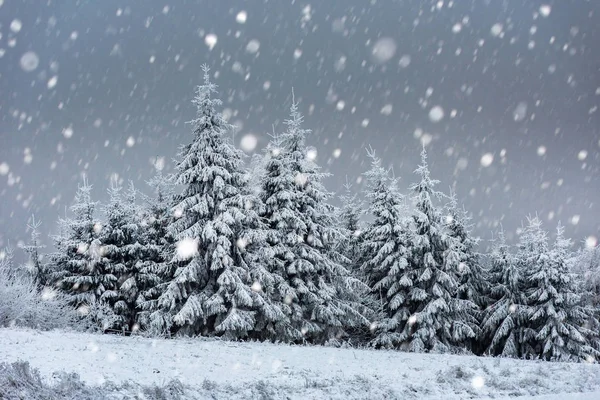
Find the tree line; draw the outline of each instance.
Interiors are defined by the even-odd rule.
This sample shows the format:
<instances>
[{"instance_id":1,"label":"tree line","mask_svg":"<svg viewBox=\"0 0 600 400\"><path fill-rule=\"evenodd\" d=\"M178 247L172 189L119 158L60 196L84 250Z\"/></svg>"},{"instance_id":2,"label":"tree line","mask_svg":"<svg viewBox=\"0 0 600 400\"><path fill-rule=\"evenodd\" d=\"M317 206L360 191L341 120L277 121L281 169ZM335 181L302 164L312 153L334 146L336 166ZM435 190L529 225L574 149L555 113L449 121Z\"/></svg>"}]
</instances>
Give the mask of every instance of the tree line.
<instances>
[{"instance_id":1,"label":"tree line","mask_svg":"<svg viewBox=\"0 0 600 400\"><path fill-rule=\"evenodd\" d=\"M193 101L197 109L192 142L180 148L174 174L164 174L160 168L148 183L153 195L143 195L131 184L125 189L114 183L109 190L110 200L102 206L92 200L91 186L85 181L79 186L68 216L58 220L59 231L52 239L56 250L42 258L37 224L32 223L32 242L23 248L29 255L28 271L34 275L39 287L58 291L81 313L94 318L104 331L143 332L155 335L215 335L234 340L256 340L296 343L367 345L418 352L471 352L476 354L565 361L574 360L593 362L600 356L600 251L597 245L574 252L559 223L552 244L538 217L529 218L516 247L509 246L499 231L490 254L478 253L479 239L472 235L470 219L454 195L437 191L438 180L431 178L425 148L408 194L401 193L395 178L372 150L368 151L371 167L364 175L367 183L362 197L347 184L338 209L331 205L332 194L323 186L324 174L308 151L302 116L294 100L284 132L274 136L262 156L253 158L252 174L246 169L243 154L228 138L232 128L221 115L216 85L209 80L209 69L204 65L204 83L198 87Z\"/></svg>"}]
</instances>

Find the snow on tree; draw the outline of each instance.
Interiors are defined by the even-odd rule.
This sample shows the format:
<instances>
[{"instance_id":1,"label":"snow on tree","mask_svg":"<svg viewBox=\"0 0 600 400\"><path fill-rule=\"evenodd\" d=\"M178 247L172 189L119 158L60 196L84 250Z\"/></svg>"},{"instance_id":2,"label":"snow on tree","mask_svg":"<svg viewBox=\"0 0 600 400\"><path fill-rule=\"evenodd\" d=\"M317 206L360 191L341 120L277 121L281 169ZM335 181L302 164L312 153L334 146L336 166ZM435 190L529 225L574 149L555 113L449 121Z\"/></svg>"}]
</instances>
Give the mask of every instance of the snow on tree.
<instances>
[{"instance_id":1,"label":"snow on tree","mask_svg":"<svg viewBox=\"0 0 600 400\"><path fill-rule=\"evenodd\" d=\"M365 173L367 180L367 191L366 196L369 202L368 213L373 220L368 224L362 237L361 248L362 261L361 270L365 281L370 288L374 302L371 307L377 309L376 318L372 327L377 335L373 342L375 346L397 347L407 339L405 333L411 313L410 291L413 284L410 273L407 269L409 265L411 228L404 197L397 192L397 179L389 177L389 172L382 167L380 160L371 149L368 154L371 159L371 169Z\"/></svg>"},{"instance_id":2,"label":"snow on tree","mask_svg":"<svg viewBox=\"0 0 600 400\"><path fill-rule=\"evenodd\" d=\"M137 295L139 291L137 281L139 276L138 261L142 254L142 247L138 240L140 233L138 208L136 204L136 190L131 182L125 196L122 195L122 188L114 182L109 190L110 199L104 208L105 223L100 234L101 250L101 257L99 261L103 266L107 281L112 283L102 295L102 299L113 307L115 314L119 316L119 321L114 328L129 331L133 329L135 323Z\"/></svg>"},{"instance_id":3,"label":"snow on tree","mask_svg":"<svg viewBox=\"0 0 600 400\"><path fill-rule=\"evenodd\" d=\"M486 304L485 294L486 290L486 279L482 270L480 257L476 250L479 243L479 239L472 236L471 232L472 226L470 223L470 218L464 208L459 208L456 193L450 193L450 200L446 206L446 225L450 238L454 240L459 254L459 269L460 281L458 291L460 298L469 300L481 307Z\"/></svg>"},{"instance_id":4,"label":"snow on tree","mask_svg":"<svg viewBox=\"0 0 600 400\"><path fill-rule=\"evenodd\" d=\"M583 307L590 308L593 312L592 316L586 322L584 326L592 333L587 337L593 348L600 351L600 246L597 245L592 247L586 245L582 250L581 248L575 256L571 260L571 267L575 277L578 290L581 295L581 303Z\"/></svg>"},{"instance_id":5,"label":"snow on tree","mask_svg":"<svg viewBox=\"0 0 600 400\"><path fill-rule=\"evenodd\" d=\"M144 196L144 203L142 210L144 217L140 239L143 246L142 257L138 260L139 280L143 286L137 299L137 304L139 309L138 320L142 328L156 334L169 334L172 324L172 319L168 313L159 306L158 299L166 290L174 275L176 264L170 262L174 255L175 250L173 237L168 229L174 218L172 209L174 196L173 176L163 174L162 167L156 166L156 173L147 183L153 192L153 196Z\"/></svg>"},{"instance_id":6,"label":"snow on tree","mask_svg":"<svg viewBox=\"0 0 600 400\"><path fill-rule=\"evenodd\" d=\"M547 233L542 228L542 222L537 216L528 218L527 224L522 230L520 234L517 255L518 268L522 273L520 290L524 297L522 305L519 309L521 323L517 328L517 341L516 351L513 356L521 358L529 358L536 357L537 352L535 338L536 334L535 329L535 324L531 319L534 310L533 306L532 293L539 289L537 280L532 277L547 266L543 265L548 262L548 253L549 251Z\"/></svg>"},{"instance_id":7,"label":"snow on tree","mask_svg":"<svg viewBox=\"0 0 600 400\"><path fill-rule=\"evenodd\" d=\"M535 355L546 360L557 361L584 360L598 355L589 344L587 337L591 333L583 326L592 315L592 310L581 305L580 296L577 292L573 276L567 264L572 244L570 240L564 237L564 228L559 224L557 228L557 236L554 246L547 251L541 253L535 263L528 265L526 276L530 289L527 293L530 310L530 322L533 326L535 336L533 338ZM538 221L534 221L536 233Z\"/></svg>"},{"instance_id":8,"label":"snow on tree","mask_svg":"<svg viewBox=\"0 0 600 400\"><path fill-rule=\"evenodd\" d=\"M5 276L14 276L16 272L14 266L14 252L13 248L9 245L2 250L0 250L0 269Z\"/></svg>"},{"instance_id":9,"label":"snow on tree","mask_svg":"<svg viewBox=\"0 0 600 400\"><path fill-rule=\"evenodd\" d=\"M339 198L341 202L341 206L336 213L338 224L341 234L337 246L337 251L347 258L346 267L353 275L358 276L360 251L361 235L362 235L360 219L363 213L362 204L358 197L357 193L352 191L352 186L348 181L344 186L345 191Z\"/></svg>"},{"instance_id":10,"label":"snow on tree","mask_svg":"<svg viewBox=\"0 0 600 400\"><path fill-rule=\"evenodd\" d=\"M105 274L103 263L99 262L101 255L101 246L97 236L101 229L101 224L94 216L97 205L91 198L91 187L85 179L78 187L73 204L70 208L72 216L59 219L59 234L52 237L57 251L50 255L50 281L64 292L70 304L84 311L89 304L99 301L104 292L113 288L116 282L116 277Z\"/></svg>"},{"instance_id":11,"label":"snow on tree","mask_svg":"<svg viewBox=\"0 0 600 400\"><path fill-rule=\"evenodd\" d=\"M482 339L485 349L485 353L493 355L501 355L507 357L522 357L520 328L527 322L528 310L524 296L521 291L522 281L521 269L505 240L504 232L500 231L490 256L490 268L488 272L490 305L484 310L484 315L482 323Z\"/></svg>"},{"instance_id":12,"label":"snow on tree","mask_svg":"<svg viewBox=\"0 0 600 400\"><path fill-rule=\"evenodd\" d=\"M261 197L264 207L263 217L268 225L267 239L271 253L269 269L276 279L274 299L288 318L275 323L277 339L288 342L307 340L319 343L338 339L346 334L346 328L360 325L367 322L358 311L357 295L363 285L343 267L344 257L334 248L339 236L333 217L333 207L327 202L330 196L321 183L324 176L310 155L305 142L308 131L302 128L303 117L298 110L297 104L293 101L290 112L290 118L285 121L287 128L284 133L273 138L267 149L268 154L263 175Z\"/></svg>"},{"instance_id":13,"label":"snow on tree","mask_svg":"<svg viewBox=\"0 0 600 400\"><path fill-rule=\"evenodd\" d=\"M182 334L210 334L217 333L232 338L246 338L256 325L256 312L262 312L265 317L273 319L281 316L264 298L263 283L252 283L251 270L255 265L251 248L259 245L261 238L258 228L259 220L255 204L248 188L248 178L243 168L242 153L231 144L226 135L232 128L215 109L223 103L211 97L216 91L216 85L210 82L208 66L204 66L204 84L199 86L194 102L198 108L197 117L192 123L194 128L194 141L181 149L176 169L176 184L184 186L183 192L175 197L176 220L168 227L176 242L176 251L172 261L178 264L173 279L158 300L160 307L169 311L173 317L173 321Z\"/></svg>"},{"instance_id":14,"label":"snow on tree","mask_svg":"<svg viewBox=\"0 0 600 400\"><path fill-rule=\"evenodd\" d=\"M440 210L434 205L432 197L440 199L444 196L433 188L440 182L431 179L425 149L423 148L420 165L415 172L420 177L420 181L410 187L414 197L415 205L412 215L414 231L411 235L410 254L406 277L404 283L409 289L406 310L406 323L399 327L397 341L410 351L431 351L438 352L460 350L468 340L475 338L478 329L477 322L472 316L472 310L477 307L472 301L458 298L460 254L445 230Z\"/></svg>"},{"instance_id":15,"label":"snow on tree","mask_svg":"<svg viewBox=\"0 0 600 400\"><path fill-rule=\"evenodd\" d=\"M40 236L39 229L41 225L41 221L36 221L34 216L32 216L31 221L28 225L31 237L29 244L23 245L20 246L27 255L28 256L28 260L24 267L27 273L38 285L44 287L47 283L48 279L47 272L48 274L47 268L44 264L42 258L44 257L39 252L46 246L40 244L39 237Z\"/></svg>"},{"instance_id":16,"label":"snow on tree","mask_svg":"<svg viewBox=\"0 0 600 400\"><path fill-rule=\"evenodd\" d=\"M572 267L578 278L579 289L583 295L585 303L595 308L600 312L600 244L592 247L586 246L579 250L577 254L573 258L572 263Z\"/></svg>"}]
</instances>

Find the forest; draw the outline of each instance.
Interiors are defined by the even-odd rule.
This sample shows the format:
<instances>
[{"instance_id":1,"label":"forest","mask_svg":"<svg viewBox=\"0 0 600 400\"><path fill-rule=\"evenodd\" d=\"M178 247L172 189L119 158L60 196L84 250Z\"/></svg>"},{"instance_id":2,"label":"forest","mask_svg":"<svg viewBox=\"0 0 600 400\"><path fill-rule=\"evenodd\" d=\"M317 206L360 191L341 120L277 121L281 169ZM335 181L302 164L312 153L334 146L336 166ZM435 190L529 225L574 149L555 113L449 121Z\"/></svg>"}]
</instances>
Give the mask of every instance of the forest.
<instances>
[{"instance_id":1,"label":"forest","mask_svg":"<svg viewBox=\"0 0 600 400\"><path fill-rule=\"evenodd\" d=\"M124 189L114 182L108 190L111 198L105 205L94 201L91 183L81 182L68 215L59 219L52 250L45 254L39 241L38 223L30 221L31 241L22 248L30 260L24 265L15 265L10 248L0 258L0 325L22 324L42 328L61 323L125 335L174 336L217 336L229 340L252 340L285 343L384 348L415 352L461 353L556 361L596 362L600 355L600 250L596 242L575 246L559 224L550 235L537 216L528 216L515 245L508 244L501 229L495 233L491 252L482 253L480 239L473 235L470 217L455 194L438 191L438 182L430 173L425 145L410 185L405 192L372 148L367 150L371 168L363 173L367 188L359 194L347 183L338 208L332 205L333 194L322 184L325 177L307 143L308 132L296 101L292 103L284 131L273 136L264 152L248 161L230 139L233 127L223 118L216 85L210 81L209 67L204 66L204 80L193 101L197 109L191 142L181 147L174 174L163 173L161 164L144 191L132 182Z\"/></svg>"}]
</instances>

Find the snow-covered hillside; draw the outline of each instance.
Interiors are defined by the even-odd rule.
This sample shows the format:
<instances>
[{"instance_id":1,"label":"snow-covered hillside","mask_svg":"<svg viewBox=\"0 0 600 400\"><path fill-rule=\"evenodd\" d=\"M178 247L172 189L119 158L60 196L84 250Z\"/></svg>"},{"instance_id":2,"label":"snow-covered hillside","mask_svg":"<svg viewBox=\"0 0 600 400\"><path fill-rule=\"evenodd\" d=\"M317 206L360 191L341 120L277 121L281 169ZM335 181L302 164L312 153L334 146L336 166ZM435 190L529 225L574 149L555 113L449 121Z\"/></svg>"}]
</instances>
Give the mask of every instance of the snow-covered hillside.
<instances>
[{"instance_id":1,"label":"snow-covered hillside","mask_svg":"<svg viewBox=\"0 0 600 400\"><path fill-rule=\"evenodd\" d=\"M369 398L430 399L505 398L517 396L547 400L570 399L588 400L600 398L600 365L537 362L464 356L413 354L391 351L383 351L278 345L261 343L231 342L203 339L154 339L86 334L71 332L43 332L20 329L0 329L0 361L10 363L18 360L27 361L51 382L54 371L76 372L87 384L96 385L109 381L120 383L130 381L144 385L156 384L163 385L175 378L181 381L188 392L183 398L293 398L327 398L360 399Z\"/></svg>"}]
</instances>

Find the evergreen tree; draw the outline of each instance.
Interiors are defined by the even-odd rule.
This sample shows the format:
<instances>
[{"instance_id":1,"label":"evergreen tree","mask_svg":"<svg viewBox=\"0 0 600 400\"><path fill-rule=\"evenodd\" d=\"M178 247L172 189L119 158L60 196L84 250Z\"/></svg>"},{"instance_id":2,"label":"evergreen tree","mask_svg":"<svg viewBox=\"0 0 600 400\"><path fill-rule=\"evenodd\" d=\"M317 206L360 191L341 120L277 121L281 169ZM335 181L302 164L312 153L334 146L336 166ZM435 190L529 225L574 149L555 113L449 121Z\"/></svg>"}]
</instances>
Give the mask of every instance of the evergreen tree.
<instances>
[{"instance_id":1,"label":"evergreen tree","mask_svg":"<svg viewBox=\"0 0 600 400\"><path fill-rule=\"evenodd\" d=\"M32 216L31 222L28 226L31 236L30 243L26 245L22 245L21 247L28 256L28 260L25 266L28 275L40 286L46 286L48 279L47 272L48 274L48 268L44 263L42 254L40 254L40 250L44 248L44 245L40 244L39 237L40 236L39 229L41 222L35 220L35 216Z\"/></svg>"},{"instance_id":2,"label":"evergreen tree","mask_svg":"<svg viewBox=\"0 0 600 400\"><path fill-rule=\"evenodd\" d=\"M79 186L75 196L75 200L70 209L73 216L59 219L59 234L52 237L57 251L50 255L50 280L52 284L63 291L69 303L84 313L94 304L101 301L101 297L106 290L112 290L116 283L116 276L105 273L104 265L101 261L102 255L101 244L97 237L101 229L101 224L94 216L97 205L91 198L91 187L85 179L83 184Z\"/></svg>"},{"instance_id":3,"label":"evergreen tree","mask_svg":"<svg viewBox=\"0 0 600 400\"><path fill-rule=\"evenodd\" d=\"M557 228L557 235L555 244L549 252L541 256L536 269L532 270L527 277L532 288L528 296L531 309L531 315L530 320L535 327L535 343L536 355L546 360L558 361L585 360L600 353L595 352L586 338L591 334L583 325L592 317L592 310L581 306L580 296L576 291L575 282L567 264L570 253L571 241L564 237L564 228L559 224Z\"/></svg>"},{"instance_id":4,"label":"evergreen tree","mask_svg":"<svg viewBox=\"0 0 600 400\"><path fill-rule=\"evenodd\" d=\"M162 167L157 166L155 174L147 183L155 194L145 197L143 209L144 221L142 225L143 230L141 240L144 247L142 257L139 261L138 269L140 275L139 280L145 289L140 291L137 301L139 310L138 320L142 328L156 334L168 334L172 326L172 319L168 311L161 308L158 301L159 297L165 292L174 275L176 264L170 261L174 256L174 240L168 229L174 218L172 209L174 196L173 177L162 173Z\"/></svg>"},{"instance_id":5,"label":"evergreen tree","mask_svg":"<svg viewBox=\"0 0 600 400\"><path fill-rule=\"evenodd\" d=\"M325 175L308 155L305 138L308 131L301 127L303 120L296 103L293 102L285 133L274 138L267 148L269 153L262 182L261 198L264 205L263 216L268 225L267 238L271 255L269 259L269 268L275 279L274 299L287 318L275 324L277 338L284 341L296 341L307 340L321 343L339 338L346 334L346 328L367 322L355 308L357 297L352 293L363 285L343 267L344 258L334 248L339 235L333 220L333 207L326 202L330 197L321 182Z\"/></svg>"},{"instance_id":6,"label":"evergreen tree","mask_svg":"<svg viewBox=\"0 0 600 400\"><path fill-rule=\"evenodd\" d=\"M522 231L520 235L517 256L518 268L522 273L521 285L520 290L524 297L522 305L519 309L521 316L521 323L517 330L517 350L513 356L521 358L535 358L537 354L536 343L535 339L536 333L535 329L536 325L531 319L534 311L533 304L532 293L539 289L537 280L534 276L547 267L544 264L548 262L548 241L547 234L542 228L542 221L537 217L529 217L527 226Z\"/></svg>"},{"instance_id":7,"label":"evergreen tree","mask_svg":"<svg viewBox=\"0 0 600 400\"><path fill-rule=\"evenodd\" d=\"M600 245L594 246L586 246L578 251L577 255L572 259L572 268L577 277L577 281L580 291L583 295L583 301L588 305L592 306L600 312Z\"/></svg>"},{"instance_id":8,"label":"evergreen tree","mask_svg":"<svg viewBox=\"0 0 600 400\"><path fill-rule=\"evenodd\" d=\"M412 242L410 246L411 252L408 269L410 273L408 278L412 284L409 294L409 300L412 304L407 307L410 313L400 338L410 351L434 351L439 352L462 349L467 341L475 338L478 329L477 322L471 315L476 306L472 301L458 298L460 259L459 249L449 237L442 222L440 211L435 207L432 197L440 199L444 196L433 189L439 181L431 179L424 148L421 154L421 164L415 172L420 177L420 181L409 188L414 193L415 207L412 218L415 231L411 238Z\"/></svg>"},{"instance_id":9,"label":"evergreen tree","mask_svg":"<svg viewBox=\"0 0 600 400\"><path fill-rule=\"evenodd\" d=\"M571 268L575 275L576 283L578 291L581 295L581 304L583 307L590 308L592 312L592 317L588 318L584 326L590 331L588 339L594 349L600 350L600 246L591 246L587 245L576 254L571 261Z\"/></svg>"},{"instance_id":10,"label":"evergreen tree","mask_svg":"<svg viewBox=\"0 0 600 400\"><path fill-rule=\"evenodd\" d=\"M102 254L101 263L103 264L105 273L113 283L103 294L102 299L112 306L119 320L114 328L130 331L134 328L136 312L136 302L139 288L137 283L139 275L138 262L142 255L142 247L138 240L140 232L138 209L136 202L136 190L131 183L125 196L121 195L122 188L115 183L109 190L110 199L104 210L106 221L100 236L100 241L102 245Z\"/></svg>"},{"instance_id":11,"label":"evergreen tree","mask_svg":"<svg viewBox=\"0 0 600 400\"><path fill-rule=\"evenodd\" d=\"M345 266L354 276L359 276L359 266L361 236L362 234L360 219L363 213L362 204L358 199L357 194L352 191L352 186L348 181L344 186L345 192L340 196L341 206L337 211L336 215L341 235L336 249L342 255L347 258L347 262Z\"/></svg>"},{"instance_id":12,"label":"evergreen tree","mask_svg":"<svg viewBox=\"0 0 600 400\"><path fill-rule=\"evenodd\" d=\"M450 238L455 241L455 245L459 254L459 272L460 278L458 292L460 298L469 300L481 307L485 306L486 302L485 295L486 289L486 280L481 265L480 255L476 251L480 239L472 237L471 231L472 227L470 223L470 218L464 209L459 208L455 192L450 194L450 200L446 206L446 225Z\"/></svg>"},{"instance_id":13,"label":"evergreen tree","mask_svg":"<svg viewBox=\"0 0 600 400\"><path fill-rule=\"evenodd\" d=\"M410 254L410 240L411 230L404 199L398 192L396 179L390 178L389 172L381 166L381 161L371 149L368 154L371 159L371 168L365 175L367 179L367 198L369 202L368 212L372 219L365 231L361 242L362 264L361 269L366 283L370 287L373 300L372 308L378 310L373 328L377 336L372 343L377 346L394 347L402 345L406 339L405 333L411 312L409 295L412 285L412 280L408 268Z\"/></svg>"},{"instance_id":14,"label":"evergreen tree","mask_svg":"<svg viewBox=\"0 0 600 400\"><path fill-rule=\"evenodd\" d=\"M192 122L194 129L194 141L182 148L177 166L176 183L184 187L183 192L175 197L175 212L178 217L168 228L177 242L175 255L171 261L177 263L174 277L158 301L160 307L169 311L173 317L173 321L181 333L192 334L208 334L219 333L231 338L244 338L255 328L257 311L266 319L278 319L278 313L264 297L265 284L252 282L251 272L257 274L253 248L260 247L261 240L257 205L248 189L248 178L243 169L242 153L233 147L226 135L231 129L217 110L222 101L212 98L217 86L210 82L208 67L204 66L204 84L199 87L194 102L198 109L197 119Z\"/></svg>"},{"instance_id":15,"label":"evergreen tree","mask_svg":"<svg viewBox=\"0 0 600 400\"><path fill-rule=\"evenodd\" d=\"M522 275L515 256L511 254L510 249L505 240L504 232L500 230L498 238L490 256L490 269L488 273L490 287L489 292L490 305L485 309L482 324L482 340L487 354L509 357L521 357L521 340L520 329L528 321L528 309L521 288Z\"/></svg>"},{"instance_id":16,"label":"evergreen tree","mask_svg":"<svg viewBox=\"0 0 600 400\"><path fill-rule=\"evenodd\" d=\"M4 249L0 251L0 270L4 276L10 277L10 278L14 277L16 272L14 266L14 252L12 247L9 245L4 248Z\"/></svg>"}]
</instances>

